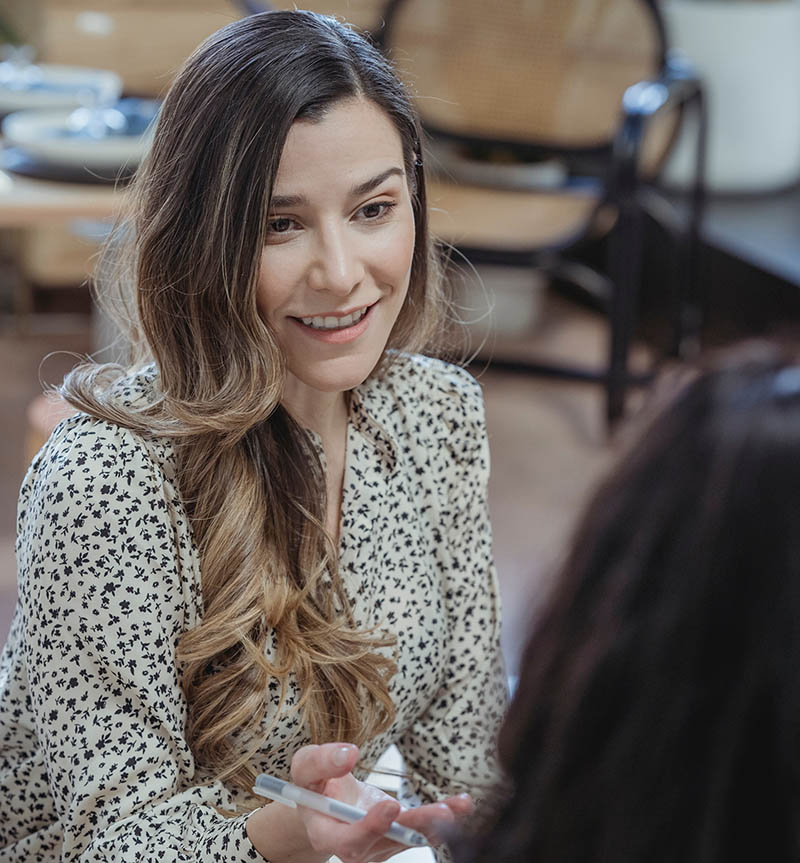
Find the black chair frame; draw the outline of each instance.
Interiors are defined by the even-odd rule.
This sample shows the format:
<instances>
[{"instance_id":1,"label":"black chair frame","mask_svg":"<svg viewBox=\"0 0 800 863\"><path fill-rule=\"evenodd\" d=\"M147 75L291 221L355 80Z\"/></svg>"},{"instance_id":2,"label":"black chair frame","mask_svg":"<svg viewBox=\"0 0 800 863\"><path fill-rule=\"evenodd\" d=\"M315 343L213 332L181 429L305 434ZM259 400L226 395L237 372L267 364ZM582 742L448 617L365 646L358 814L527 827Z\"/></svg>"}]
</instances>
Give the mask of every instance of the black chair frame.
<instances>
[{"instance_id":1,"label":"black chair frame","mask_svg":"<svg viewBox=\"0 0 800 863\"><path fill-rule=\"evenodd\" d=\"M607 366L601 369L554 363L492 359L492 368L603 384L606 392L606 418L611 425L623 415L628 387L647 383L655 373L633 374L628 369L628 357L635 329L642 273L644 185L639 168L645 135L653 120L667 110L696 113L698 127L695 168L690 201L690 215L684 231L663 224L675 243L680 260L673 289L673 332L669 353L680 357L697 344L701 323L701 303L699 285L700 228L705 198L704 182L707 127L706 107L702 84L686 62L668 51L664 23L655 0L640 0L652 19L658 45L657 56L658 74L650 81L643 81L628 87L621 104L621 122L612 141L589 147L569 147L546 141L525 142L461 135L426 122L426 133L433 138L471 148L502 147L522 161L556 157L566 165L572 183L578 178L593 178L605 191L597 207L612 206L618 215L608 240L607 276L564 256L565 251L575 248L577 237L570 238L556 248L507 251L459 246L458 251L474 264L489 263L538 268L603 300L609 315L610 333ZM404 0L388 0L380 27L370 36L384 52L391 52L392 26Z\"/></svg>"}]
</instances>

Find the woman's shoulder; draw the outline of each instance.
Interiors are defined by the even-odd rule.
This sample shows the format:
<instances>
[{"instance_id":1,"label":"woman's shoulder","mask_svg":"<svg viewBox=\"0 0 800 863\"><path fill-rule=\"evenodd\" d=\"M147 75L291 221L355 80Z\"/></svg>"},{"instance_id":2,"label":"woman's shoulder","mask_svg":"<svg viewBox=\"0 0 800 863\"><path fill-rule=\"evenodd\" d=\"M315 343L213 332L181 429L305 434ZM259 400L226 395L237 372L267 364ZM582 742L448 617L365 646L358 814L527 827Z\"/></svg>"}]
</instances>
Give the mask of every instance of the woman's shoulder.
<instances>
[{"instance_id":1,"label":"woman's shoulder","mask_svg":"<svg viewBox=\"0 0 800 863\"><path fill-rule=\"evenodd\" d=\"M119 408L120 421L96 417L79 410L58 424L30 466L26 484L30 484L33 479L52 479L62 474L83 476L87 480L123 473L130 479L146 474L170 479L174 478L174 452L169 440L144 434L125 425L123 417L132 410L150 404L156 398L154 386L156 373L149 367L117 379L109 390L110 398L108 404ZM113 416L113 407L108 415Z\"/></svg>"},{"instance_id":2,"label":"woman's shoulder","mask_svg":"<svg viewBox=\"0 0 800 863\"><path fill-rule=\"evenodd\" d=\"M20 496L20 509L30 499L60 502L68 509L105 501L123 495L132 499L138 496L143 500L163 497L163 487L168 477L169 455L138 433L109 421L95 418L83 413L77 413L61 422L31 463L22 485Z\"/></svg>"},{"instance_id":3,"label":"woman's shoulder","mask_svg":"<svg viewBox=\"0 0 800 863\"><path fill-rule=\"evenodd\" d=\"M392 439L426 455L437 454L446 459L461 459L467 451L482 446L486 435L483 397L480 385L465 369L439 359L421 355L396 354L381 376L370 381L367 390L361 389L361 404L370 417L381 425Z\"/></svg>"},{"instance_id":4,"label":"woman's shoulder","mask_svg":"<svg viewBox=\"0 0 800 863\"><path fill-rule=\"evenodd\" d=\"M431 406L447 410L482 409L482 390L475 378L464 368L441 359L424 355L397 353L391 357L391 363L379 381L380 385L387 387L398 400L410 400L418 405L421 398Z\"/></svg>"},{"instance_id":5,"label":"woman's shoulder","mask_svg":"<svg viewBox=\"0 0 800 863\"><path fill-rule=\"evenodd\" d=\"M94 417L82 411L78 411L58 424L35 459L33 464L56 463L62 467L68 464L78 467L84 465L100 469L110 459L118 460L122 464L143 459L157 461L152 455L153 445L144 435L127 427L123 424Z\"/></svg>"},{"instance_id":6,"label":"woman's shoulder","mask_svg":"<svg viewBox=\"0 0 800 863\"><path fill-rule=\"evenodd\" d=\"M148 363L129 370L117 376L109 388L109 394L112 400L126 409L137 409L145 408L153 404L160 396L160 377L155 363Z\"/></svg>"}]
</instances>

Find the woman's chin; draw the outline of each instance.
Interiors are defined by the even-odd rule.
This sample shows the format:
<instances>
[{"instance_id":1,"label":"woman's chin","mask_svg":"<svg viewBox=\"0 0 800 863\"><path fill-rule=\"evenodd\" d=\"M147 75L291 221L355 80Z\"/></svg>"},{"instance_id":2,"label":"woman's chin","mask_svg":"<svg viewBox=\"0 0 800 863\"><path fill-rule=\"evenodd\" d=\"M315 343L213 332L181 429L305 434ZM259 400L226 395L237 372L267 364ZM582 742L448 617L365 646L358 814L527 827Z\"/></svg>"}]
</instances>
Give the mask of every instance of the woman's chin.
<instances>
[{"instance_id":1,"label":"woman's chin","mask_svg":"<svg viewBox=\"0 0 800 863\"><path fill-rule=\"evenodd\" d=\"M322 393L329 393L346 392L362 384L374 370L380 361L382 355L380 353L377 357L341 358L320 363L313 367L309 367L297 370L290 368L290 375L300 384Z\"/></svg>"}]
</instances>

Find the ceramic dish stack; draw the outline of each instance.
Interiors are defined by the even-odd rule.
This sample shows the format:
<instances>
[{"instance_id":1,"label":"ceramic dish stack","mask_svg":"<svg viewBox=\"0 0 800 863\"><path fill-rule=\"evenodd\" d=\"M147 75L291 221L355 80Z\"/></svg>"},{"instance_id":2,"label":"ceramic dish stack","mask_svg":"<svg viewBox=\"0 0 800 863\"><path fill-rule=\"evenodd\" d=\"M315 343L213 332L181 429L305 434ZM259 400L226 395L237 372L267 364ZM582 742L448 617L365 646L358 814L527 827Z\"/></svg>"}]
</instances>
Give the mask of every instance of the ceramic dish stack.
<instances>
[{"instance_id":1,"label":"ceramic dish stack","mask_svg":"<svg viewBox=\"0 0 800 863\"><path fill-rule=\"evenodd\" d=\"M114 183L132 176L147 149L159 104L154 100L120 98L123 83L117 74L104 70L13 61L0 62L0 116L5 115L1 127L4 146L1 167L24 175L46 179L90 183Z\"/></svg>"},{"instance_id":2,"label":"ceramic dish stack","mask_svg":"<svg viewBox=\"0 0 800 863\"><path fill-rule=\"evenodd\" d=\"M36 109L66 109L78 107L87 103L111 103L118 99L122 90L122 81L116 73L106 70L49 64L39 64L28 61L21 51L0 63L0 116L19 110Z\"/></svg>"}]
</instances>

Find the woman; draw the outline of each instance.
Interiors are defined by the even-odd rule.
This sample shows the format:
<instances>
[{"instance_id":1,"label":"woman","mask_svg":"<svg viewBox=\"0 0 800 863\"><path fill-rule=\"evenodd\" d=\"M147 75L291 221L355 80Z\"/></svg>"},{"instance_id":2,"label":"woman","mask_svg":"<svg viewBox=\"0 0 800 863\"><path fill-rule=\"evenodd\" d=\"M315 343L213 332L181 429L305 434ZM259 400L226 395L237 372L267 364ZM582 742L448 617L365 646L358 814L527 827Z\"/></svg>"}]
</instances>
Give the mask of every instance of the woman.
<instances>
[{"instance_id":1,"label":"woman","mask_svg":"<svg viewBox=\"0 0 800 863\"><path fill-rule=\"evenodd\" d=\"M492 826L455 856L463 861L566 863L612 860L622 863L726 863L757 860L792 863L800 856L798 715L800 707L800 370L796 354L762 344L728 357L694 379L644 433L589 506L568 561L524 652L519 686L500 736L500 754L515 786Z\"/></svg>"},{"instance_id":2,"label":"woman","mask_svg":"<svg viewBox=\"0 0 800 863\"><path fill-rule=\"evenodd\" d=\"M29 471L21 493L18 542L20 605L4 657L1 843L13 860L325 860L332 852L350 861L383 859L402 849L382 837L393 817L435 839L439 826L472 809L467 793L493 778L493 734L505 704L497 600L486 507L487 446L479 388L461 369L411 353L429 343L443 304L430 259L419 127L406 95L388 65L367 42L333 20L303 12L275 12L235 22L208 39L187 62L165 99L151 153L133 191L130 274L136 290L128 327L139 361L131 370L83 367L66 379L62 393L83 412L58 428ZM370 809L357 826L274 804L258 808L250 787L257 771L289 776L295 781ZM406 759L405 798L424 805L409 812L357 781L393 741Z\"/></svg>"}]
</instances>

